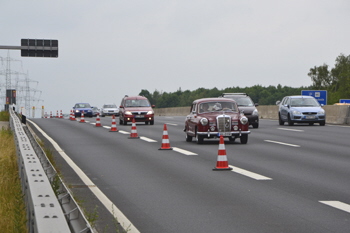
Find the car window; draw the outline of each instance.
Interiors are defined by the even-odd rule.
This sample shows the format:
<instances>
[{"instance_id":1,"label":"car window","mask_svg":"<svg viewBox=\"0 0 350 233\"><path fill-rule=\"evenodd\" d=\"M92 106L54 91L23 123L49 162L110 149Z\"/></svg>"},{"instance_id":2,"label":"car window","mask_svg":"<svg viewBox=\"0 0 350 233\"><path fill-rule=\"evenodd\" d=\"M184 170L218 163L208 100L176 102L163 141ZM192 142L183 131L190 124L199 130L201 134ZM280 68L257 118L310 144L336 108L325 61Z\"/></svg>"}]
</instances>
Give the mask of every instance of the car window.
<instances>
[{"instance_id":1,"label":"car window","mask_svg":"<svg viewBox=\"0 0 350 233\"><path fill-rule=\"evenodd\" d=\"M311 98L294 98L292 99L291 100L291 106L294 107L315 107L319 106L319 104L315 99Z\"/></svg>"},{"instance_id":2,"label":"car window","mask_svg":"<svg viewBox=\"0 0 350 233\"><path fill-rule=\"evenodd\" d=\"M235 103L230 102L226 102L222 101L223 102L217 101L213 102L205 102L200 104L198 110L199 113L211 112L216 111L230 111L237 112L237 108L235 104Z\"/></svg>"},{"instance_id":3,"label":"car window","mask_svg":"<svg viewBox=\"0 0 350 233\"><path fill-rule=\"evenodd\" d=\"M76 104L76 108L90 108L92 107L88 104Z\"/></svg>"},{"instance_id":4,"label":"car window","mask_svg":"<svg viewBox=\"0 0 350 233\"><path fill-rule=\"evenodd\" d=\"M126 100L125 102L125 106L128 107L150 107L150 102L149 104L148 100L144 99L135 99L131 100Z\"/></svg>"},{"instance_id":5,"label":"car window","mask_svg":"<svg viewBox=\"0 0 350 233\"><path fill-rule=\"evenodd\" d=\"M254 106L254 104L250 98L248 97L240 97L242 98L238 98L234 99L236 100L238 106L250 106L248 107Z\"/></svg>"}]
</instances>

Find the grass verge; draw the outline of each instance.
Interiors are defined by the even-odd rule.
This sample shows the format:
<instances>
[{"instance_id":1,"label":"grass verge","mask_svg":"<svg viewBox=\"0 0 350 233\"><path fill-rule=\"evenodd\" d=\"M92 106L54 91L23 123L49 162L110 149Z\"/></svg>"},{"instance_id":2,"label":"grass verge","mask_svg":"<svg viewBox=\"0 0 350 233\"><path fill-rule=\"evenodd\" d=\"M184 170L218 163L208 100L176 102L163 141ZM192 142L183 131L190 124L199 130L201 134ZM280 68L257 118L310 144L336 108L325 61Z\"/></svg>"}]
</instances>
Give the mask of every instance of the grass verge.
<instances>
[{"instance_id":1,"label":"grass verge","mask_svg":"<svg viewBox=\"0 0 350 233\"><path fill-rule=\"evenodd\" d=\"M1 232L6 232L10 233L15 232L27 232L27 228L26 223L27 222L26 215L25 205L20 182L18 171L17 158L15 144L13 135L11 129L0 129L0 226ZM0 112L0 120L4 121L6 117L6 113Z\"/></svg>"}]
</instances>

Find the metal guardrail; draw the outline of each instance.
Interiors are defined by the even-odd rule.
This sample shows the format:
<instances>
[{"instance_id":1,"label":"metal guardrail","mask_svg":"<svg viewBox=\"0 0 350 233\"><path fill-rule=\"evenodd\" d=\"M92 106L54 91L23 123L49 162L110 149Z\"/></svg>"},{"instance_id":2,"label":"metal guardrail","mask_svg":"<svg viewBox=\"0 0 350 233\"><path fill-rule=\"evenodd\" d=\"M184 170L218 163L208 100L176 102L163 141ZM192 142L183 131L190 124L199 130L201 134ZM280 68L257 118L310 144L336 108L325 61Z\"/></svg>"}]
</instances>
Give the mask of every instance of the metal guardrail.
<instances>
[{"instance_id":1,"label":"metal guardrail","mask_svg":"<svg viewBox=\"0 0 350 233\"><path fill-rule=\"evenodd\" d=\"M63 232L85 233L93 233L93 230L83 214L81 209L75 201L70 192L58 175L56 171L46 156L46 155L33 136L30 128L22 123L12 109L10 109L10 126L14 134L16 144L18 160L19 171L27 209L28 229L29 233Z\"/></svg>"}]
</instances>

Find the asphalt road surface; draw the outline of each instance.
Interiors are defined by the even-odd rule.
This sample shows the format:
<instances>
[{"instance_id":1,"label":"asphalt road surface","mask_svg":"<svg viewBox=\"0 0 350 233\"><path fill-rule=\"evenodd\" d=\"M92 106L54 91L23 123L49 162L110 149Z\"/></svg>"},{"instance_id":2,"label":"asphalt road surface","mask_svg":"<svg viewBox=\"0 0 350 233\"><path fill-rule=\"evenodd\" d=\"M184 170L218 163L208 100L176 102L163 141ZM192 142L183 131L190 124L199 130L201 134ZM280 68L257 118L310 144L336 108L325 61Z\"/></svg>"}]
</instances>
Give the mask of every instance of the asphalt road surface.
<instances>
[{"instance_id":1,"label":"asphalt road surface","mask_svg":"<svg viewBox=\"0 0 350 233\"><path fill-rule=\"evenodd\" d=\"M133 225L126 222L120 223L132 232L165 233L192 232L272 232L350 232L350 127L337 125L311 125L279 126L277 121L261 119L259 129L250 128L251 133L246 145L240 144L239 139L232 143L225 139L225 147L228 163L234 169L230 171L213 171L218 157L218 139L206 140L201 146L194 142L186 142L183 130L185 117L156 117L154 125L136 124L139 139L130 139L131 125L119 125L116 118L118 132L108 132L112 121L111 117L101 118L101 124L106 127L94 127L95 118L87 118L85 123L63 119L32 119L40 128L48 134L89 178L96 185ZM108 212L59 155L55 155L57 159L57 165L68 185L88 209L96 207L99 219L95 227L101 232L116 232ZM166 124L172 150L161 150L164 124Z\"/></svg>"}]
</instances>

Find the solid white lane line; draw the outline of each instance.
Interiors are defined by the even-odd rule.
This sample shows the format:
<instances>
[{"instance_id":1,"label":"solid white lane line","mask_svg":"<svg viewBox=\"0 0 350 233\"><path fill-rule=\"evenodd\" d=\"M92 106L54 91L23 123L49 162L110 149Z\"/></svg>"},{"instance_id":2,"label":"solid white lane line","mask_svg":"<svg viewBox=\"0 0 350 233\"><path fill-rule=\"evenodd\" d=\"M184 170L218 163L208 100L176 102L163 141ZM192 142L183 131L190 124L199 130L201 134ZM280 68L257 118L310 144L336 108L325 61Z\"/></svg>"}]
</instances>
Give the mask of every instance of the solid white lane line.
<instances>
[{"instance_id":1,"label":"solid white lane line","mask_svg":"<svg viewBox=\"0 0 350 233\"><path fill-rule=\"evenodd\" d=\"M109 126L103 126L103 128L110 129L112 128Z\"/></svg>"},{"instance_id":2,"label":"solid white lane line","mask_svg":"<svg viewBox=\"0 0 350 233\"><path fill-rule=\"evenodd\" d=\"M290 144L276 141L268 140L263 140L266 142L278 144L287 146L296 147L300 147L300 145Z\"/></svg>"},{"instance_id":3,"label":"solid white lane line","mask_svg":"<svg viewBox=\"0 0 350 233\"><path fill-rule=\"evenodd\" d=\"M304 132L304 130L291 129L287 128L279 128L277 129L289 131L300 132Z\"/></svg>"},{"instance_id":4,"label":"solid white lane line","mask_svg":"<svg viewBox=\"0 0 350 233\"><path fill-rule=\"evenodd\" d=\"M319 202L333 207L344 211L350 213L350 205L339 201L319 201Z\"/></svg>"},{"instance_id":5,"label":"solid white lane line","mask_svg":"<svg viewBox=\"0 0 350 233\"><path fill-rule=\"evenodd\" d=\"M230 165L228 166L233 169L230 171L238 173L245 176L252 178L256 180L272 180L272 178L271 178L257 174L258 173L254 173L243 169Z\"/></svg>"},{"instance_id":6,"label":"solid white lane line","mask_svg":"<svg viewBox=\"0 0 350 233\"><path fill-rule=\"evenodd\" d=\"M199 155L197 154L180 148L174 147L173 147L174 152L175 151L189 156L190 155Z\"/></svg>"},{"instance_id":7,"label":"solid white lane line","mask_svg":"<svg viewBox=\"0 0 350 233\"><path fill-rule=\"evenodd\" d=\"M179 124L170 123L166 123L166 125L178 126L177 125Z\"/></svg>"},{"instance_id":8,"label":"solid white lane line","mask_svg":"<svg viewBox=\"0 0 350 233\"><path fill-rule=\"evenodd\" d=\"M148 142L156 142L158 141L145 137L141 136L140 139L141 139Z\"/></svg>"},{"instance_id":9,"label":"solid white lane line","mask_svg":"<svg viewBox=\"0 0 350 233\"><path fill-rule=\"evenodd\" d=\"M119 133L125 134L129 134L131 133L126 131L120 130L119 129Z\"/></svg>"},{"instance_id":10,"label":"solid white lane line","mask_svg":"<svg viewBox=\"0 0 350 233\"><path fill-rule=\"evenodd\" d=\"M62 157L70 166L81 179L84 183L95 195L101 202L110 213L120 222L122 226L124 226L128 227L128 232L137 233L139 233L139 231L130 221L117 207L114 203L110 201L108 197L93 183L90 179L71 159L60 147L53 139L49 136L37 125L33 122L31 120L31 122L43 136L47 138L48 141L50 141L56 150Z\"/></svg>"}]
</instances>

